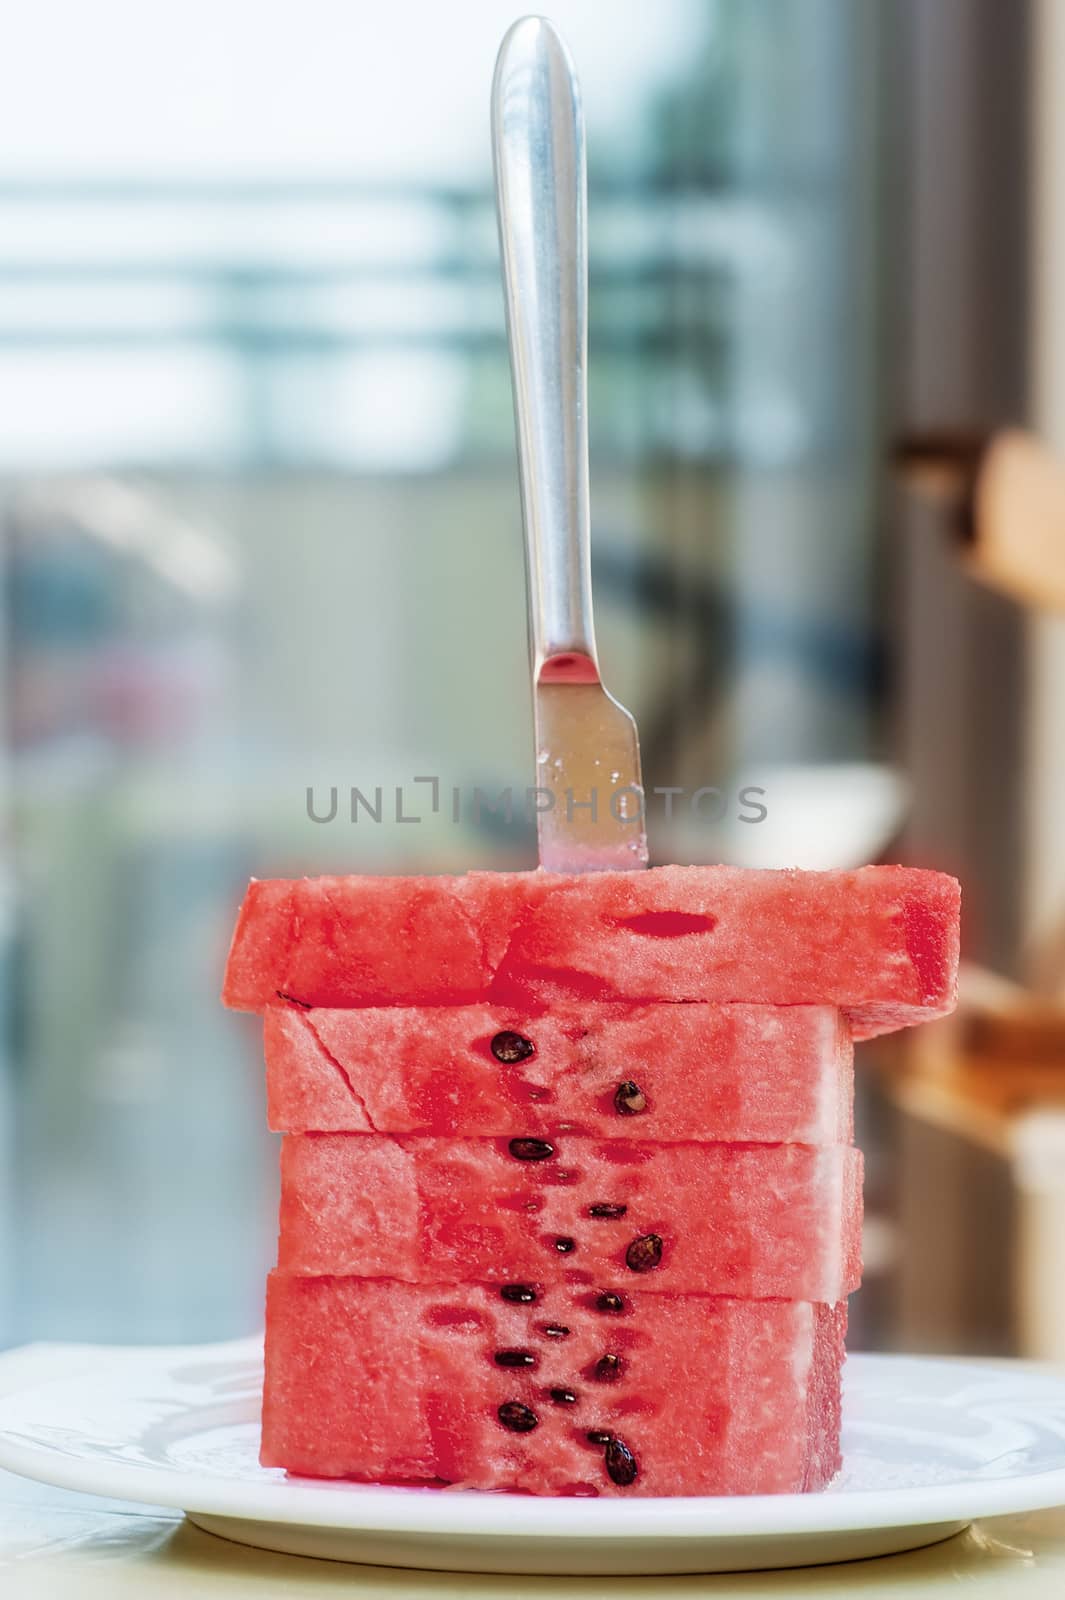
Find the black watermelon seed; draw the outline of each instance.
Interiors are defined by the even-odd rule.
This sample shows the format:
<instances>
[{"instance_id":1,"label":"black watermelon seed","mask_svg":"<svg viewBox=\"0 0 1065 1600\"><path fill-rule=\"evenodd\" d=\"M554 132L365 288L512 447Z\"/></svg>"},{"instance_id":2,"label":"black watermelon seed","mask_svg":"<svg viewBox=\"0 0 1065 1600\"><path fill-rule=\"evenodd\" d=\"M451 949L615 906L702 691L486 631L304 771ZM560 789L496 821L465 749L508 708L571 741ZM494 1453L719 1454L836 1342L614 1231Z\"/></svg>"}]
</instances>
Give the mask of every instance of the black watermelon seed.
<instances>
[{"instance_id":1,"label":"black watermelon seed","mask_svg":"<svg viewBox=\"0 0 1065 1600\"><path fill-rule=\"evenodd\" d=\"M556 1238L555 1243L555 1247L558 1252L564 1254L573 1253L576 1249L576 1243L574 1239L567 1236Z\"/></svg>"},{"instance_id":2,"label":"black watermelon seed","mask_svg":"<svg viewBox=\"0 0 1065 1600\"><path fill-rule=\"evenodd\" d=\"M497 1415L502 1425L509 1430L518 1433L527 1433L538 1427L539 1419L532 1409L518 1401L508 1401L498 1407Z\"/></svg>"},{"instance_id":3,"label":"black watermelon seed","mask_svg":"<svg viewBox=\"0 0 1065 1600\"><path fill-rule=\"evenodd\" d=\"M490 1047L493 1055L501 1062L510 1064L524 1060L535 1054L535 1047L532 1041L515 1031L503 1030L493 1037Z\"/></svg>"},{"instance_id":4,"label":"black watermelon seed","mask_svg":"<svg viewBox=\"0 0 1065 1600\"><path fill-rule=\"evenodd\" d=\"M500 1289L500 1295L503 1300L510 1303L528 1304L535 1303L538 1298L538 1290L530 1285L521 1283L505 1284Z\"/></svg>"},{"instance_id":5,"label":"black watermelon seed","mask_svg":"<svg viewBox=\"0 0 1065 1600\"><path fill-rule=\"evenodd\" d=\"M615 1354L609 1353L600 1357L595 1366L594 1375L596 1381L613 1383L619 1380L624 1370L624 1364L621 1357Z\"/></svg>"},{"instance_id":6,"label":"black watermelon seed","mask_svg":"<svg viewBox=\"0 0 1065 1600\"><path fill-rule=\"evenodd\" d=\"M601 1293L596 1302L596 1309L604 1312L619 1313L624 1310L624 1302L621 1296L612 1292Z\"/></svg>"},{"instance_id":7,"label":"black watermelon seed","mask_svg":"<svg viewBox=\"0 0 1065 1600\"><path fill-rule=\"evenodd\" d=\"M654 1233L636 1237L629 1245L626 1252L626 1263L630 1270L640 1273L646 1273L658 1267L662 1261L663 1242L660 1236Z\"/></svg>"},{"instance_id":8,"label":"black watermelon seed","mask_svg":"<svg viewBox=\"0 0 1065 1600\"><path fill-rule=\"evenodd\" d=\"M593 1445L604 1446L608 1446L613 1440L613 1435L607 1432L600 1430L591 1430L586 1435L587 1441Z\"/></svg>"},{"instance_id":9,"label":"black watermelon seed","mask_svg":"<svg viewBox=\"0 0 1065 1600\"><path fill-rule=\"evenodd\" d=\"M627 1204L602 1202L591 1205L588 1209L588 1215L593 1218L615 1220L624 1217L627 1211Z\"/></svg>"},{"instance_id":10,"label":"black watermelon seed","mask_svg":"<svg viewBox=\"0 0 1065 1600\"><path fill-rule=\"evenodd\" d=\"M299 999L293 995L281 990L276 990L275 992L278 998L305 1010L313 1009L311 1003Z\"/></svg>"},{"instance_id":11,"label":"black watermelon seed","mask_svg":"<svg viewBox=\"0 0 1065 1600\"><path fill-rule=\"evenodd\" d=\"M551 1324L547 1324L542 1326L541 1330L545 1336L553 1338L567 1338L570 1334L570 1329L563 1325Z\"/></svg>"},{"instance_id":12,"label":"black watermelon seed","mask_svg":"<svg viewBox=\"0 0 1065 1600\"><path fill-rule=\"evenodd\" d=\"M554 1403L569 1405L577 1403L577 1396L574 1392L564 1388L554 1388L550 1390L550 1397Z\"/></svg>"},{"instance_id":13,"label":"black watermelon seed","mask_svg":"<svg viewBox=\"0 0 1065 1600\"><path fill-rule=\"evenodd\" d=\"M638 1475L638 1465L635 1457L626 1444L614 1436L606 1445L605 1462L607 1473L614 1483L623 1487L631 1485Z\"/></svg>"},{"instance_id":14,"label":"black watermelon seed","mask_svg":"<svg viewBox=\"0 0 1065 1600\"><path fill-rule=\"evenodd\" d=\"M547 1159L554 1155L554 1146L546 1141L533 1138L514 1138L509 1141L509 1152L516 1159L524 1161L539 1161Z\"/></svg>"},{"instance_id":15,"label":"black watermelon seed","mask_svg":"<svg viewBox=\"0 0 1065 1600\"><path fill-rule=\"evenodd\" d=\"M507 1368L532 1367L536 1365L536 1356L527 1350L507 1348L496 1350L494 1354L494 1361L498 1366Z\"/></svg>"},{"instance_id":16,"label":"black watermelon seed","mask_svg":"<svg viewBox=\"0 0 1065 1600\"><path fill-rule=\"evenodd\" d=\"M632 1080L626 1080L619 1084L615 1093L614 1102L615 1108L618 1114L627 1116L640 1114L647 1110L647 1099L637 1084Z\"/></svg>"}]
</instances>

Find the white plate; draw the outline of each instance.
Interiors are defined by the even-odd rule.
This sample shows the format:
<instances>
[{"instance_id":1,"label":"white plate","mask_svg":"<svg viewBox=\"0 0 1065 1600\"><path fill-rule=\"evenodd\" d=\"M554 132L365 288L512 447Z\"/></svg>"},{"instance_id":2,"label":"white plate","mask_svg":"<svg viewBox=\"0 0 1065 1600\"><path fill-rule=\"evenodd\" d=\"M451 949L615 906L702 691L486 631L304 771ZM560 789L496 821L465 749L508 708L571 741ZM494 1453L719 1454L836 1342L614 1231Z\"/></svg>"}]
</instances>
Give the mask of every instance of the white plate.
<instances>
[{"instance_id":1,"label":"white plate","mask_svg":"<svg viewBox=\"0 0 1065 1600\"><path fill-rule=\"evenodd\" d=\"M45 1482L103 1496L181 1508L201 1527L240 1542L282 1551L383 1565L466 1571L609 1575L723 1571L811 1564L889 1553L944 1539L977 1517L1065 1505L1065 1380L1023 1364L855 1354L846 1366L843 1474L829 1490L818 1494L727 1498L556 1499L292 1480L257 1463L261 1355L259 1340L207 1346L138 1348L41 1346L0 1356L0 1466Z\"/></svg>"}]
</instances>

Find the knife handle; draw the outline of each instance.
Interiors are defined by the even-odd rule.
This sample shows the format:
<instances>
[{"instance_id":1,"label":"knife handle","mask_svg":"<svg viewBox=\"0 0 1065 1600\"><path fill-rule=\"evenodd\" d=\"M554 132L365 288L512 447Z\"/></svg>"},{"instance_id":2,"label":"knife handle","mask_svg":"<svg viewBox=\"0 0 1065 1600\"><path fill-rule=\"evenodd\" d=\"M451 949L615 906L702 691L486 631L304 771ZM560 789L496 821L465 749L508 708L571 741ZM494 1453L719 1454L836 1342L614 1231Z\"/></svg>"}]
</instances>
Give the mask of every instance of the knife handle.
<instances>
[{"instance_id":1,"label":"knife handle","mask_svg":"<svg viewBox=\"0 0 1065 1600\"><path fill-rule=\"evenodd\" d=\"M587 315L586 175L583 117L573 64L559 34L544 18L526 17L512 26L500 47L492 88L492 139L525 539L534 681L598 681L591 589L586 373Z\"/></svg>"}]
</instances>

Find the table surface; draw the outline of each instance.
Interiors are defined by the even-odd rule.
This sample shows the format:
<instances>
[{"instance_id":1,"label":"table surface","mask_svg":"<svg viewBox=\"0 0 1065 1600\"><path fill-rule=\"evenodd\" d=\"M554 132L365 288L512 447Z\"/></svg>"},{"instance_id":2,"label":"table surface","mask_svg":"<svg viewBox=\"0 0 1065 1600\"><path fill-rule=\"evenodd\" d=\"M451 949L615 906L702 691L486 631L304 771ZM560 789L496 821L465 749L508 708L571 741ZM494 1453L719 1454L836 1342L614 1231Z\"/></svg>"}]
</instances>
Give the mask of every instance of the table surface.
<instances>
[{"instance_id":1,"label":"table surface","mask_svg":"<svg viewBox=\"0 0 1065 1600\"><path fill-rule=\"evenodd\" d=\"M983 1521L956 1537L926 1549L863 1562L776 1572L660 1578L576 1579L430 1573L349 1565L254 1551L211 1536L186 1523L177 1512L96 1499L36 1484L0 1471L0 1588L5 1600L53 1600L56 1595L98 1600L196 1600L200 1597L254 1595L260 1600L336 1594L385 1600L429 1600L450 1597L562 1600L567 1594L586 1600L619 1600L639 1596L844 1596L859 1591L882 1597L908 1596L915 1600L963 1591L968 1599L1048 1600L1065 1594L1065 1509Z\"/></svg>"}]
</instances>

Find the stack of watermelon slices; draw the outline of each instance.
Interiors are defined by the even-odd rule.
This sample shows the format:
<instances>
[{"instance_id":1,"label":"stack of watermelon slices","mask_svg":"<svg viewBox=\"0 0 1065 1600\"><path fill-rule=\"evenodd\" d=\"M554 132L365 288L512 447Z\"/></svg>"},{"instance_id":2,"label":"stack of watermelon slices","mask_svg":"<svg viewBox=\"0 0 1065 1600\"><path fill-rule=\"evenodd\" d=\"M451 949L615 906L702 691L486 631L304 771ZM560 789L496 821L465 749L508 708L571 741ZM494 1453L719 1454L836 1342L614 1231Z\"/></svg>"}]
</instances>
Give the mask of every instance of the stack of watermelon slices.
<instances>
[{"instance_id":1,"label":"stack of watermelon slices","mask_svg":"<svg viewBox=\"0 0 1065 1600\"><path fill-rule=\"evenodd\" d=\"M852 1041L948 1012L955 997L959 886L944 875L899 867L817 874L672 867L574 878L538 873L252 882L241 912L226 972L225 1002L263 1014L270 1123L283 1133L280 1258L268 1290L262 1461L303 1475L576 1495L770 1493L823 1487L839 1467L840 1382L847 1297L860 1278L861 1162L852 1144Z\"/></svg>"}]
</instances>

